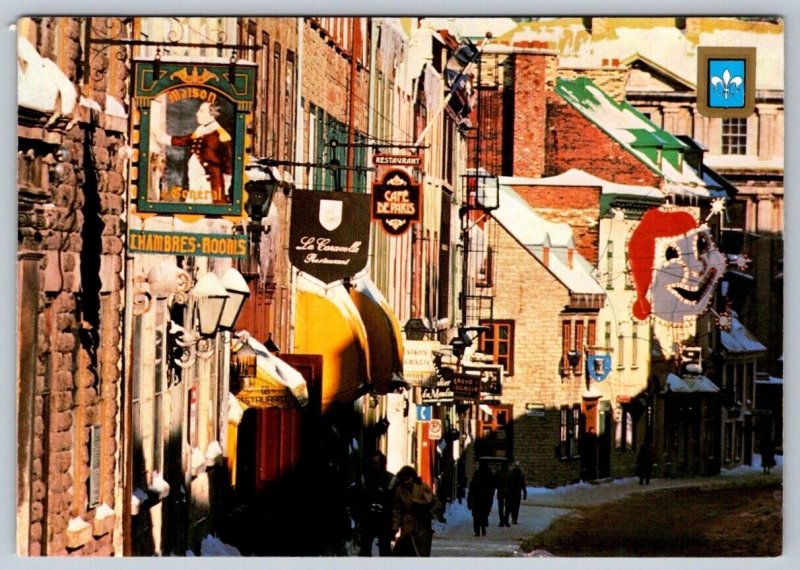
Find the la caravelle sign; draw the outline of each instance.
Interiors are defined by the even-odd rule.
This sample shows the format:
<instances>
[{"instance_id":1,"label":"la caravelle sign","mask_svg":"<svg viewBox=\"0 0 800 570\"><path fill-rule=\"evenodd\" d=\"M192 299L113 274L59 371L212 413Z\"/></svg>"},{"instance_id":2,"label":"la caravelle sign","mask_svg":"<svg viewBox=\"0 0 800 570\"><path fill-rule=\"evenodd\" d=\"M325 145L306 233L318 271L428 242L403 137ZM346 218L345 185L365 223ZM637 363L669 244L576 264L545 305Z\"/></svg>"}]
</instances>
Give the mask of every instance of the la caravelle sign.
<instances>
[{"instance_id":1,"label":"la caravelle sign","mask_svg":"<svg viewBox=\"0 0 800 570\"><path fill-rule=\"evenodd\" d=\"M379 154L374 157L374 161L377 171L376 182L372 189L371 219L380 222L384 231L393 236L398 236L403 234L409 229L412 222L419 222L421 218L421 197L420 186L414 182L414 170L420 167L422 160L419 155L395 155Z\"/></svg>"},{"instance_id":2,"label":"la caravelle sign","mask_svg":"<svg viewBox=\"0 0 800 570\"><path fill-rule=\"evenodd\" d=\"M364 269L367 263L370 226L368 216L368 196L364 194L305 190L295 190L292 194L292 209L289 242L289 261L299 270L327 284L352 276Z\"/></svg>"}]
</instances>

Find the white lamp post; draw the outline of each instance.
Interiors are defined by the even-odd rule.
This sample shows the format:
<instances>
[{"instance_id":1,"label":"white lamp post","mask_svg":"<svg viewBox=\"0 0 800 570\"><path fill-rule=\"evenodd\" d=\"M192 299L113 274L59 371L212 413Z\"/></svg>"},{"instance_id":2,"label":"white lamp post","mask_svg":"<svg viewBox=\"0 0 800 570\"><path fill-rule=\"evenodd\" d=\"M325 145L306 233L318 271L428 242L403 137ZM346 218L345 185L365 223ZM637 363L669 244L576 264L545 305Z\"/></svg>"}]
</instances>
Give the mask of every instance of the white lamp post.
<instances>
[{"instance_id":1,"label":"white lamp post","mask_svg":"<svg viewBox=\"0 0 800 570\"><path fill-rule=\"evenodd\" d=\"M210 272L203 275L197 282L190 294L197 299L198 326L200 334L205 337L212 337L217 333L223 313L229 294L218 277Z\"/></svg>"},{"instance_id":2,"label":"white lamp post","mask_svg":"<svg viewBox=\"0 0 800 570\"><path fill-rule=\"evenodd\" d=\"M223 276L221 283L227 292L229 297L225 304L219 323L219 328L224 331L228 331L232 330L250 293L247 283L239 271L231 266Z\"/></svg>"}]
</instances>

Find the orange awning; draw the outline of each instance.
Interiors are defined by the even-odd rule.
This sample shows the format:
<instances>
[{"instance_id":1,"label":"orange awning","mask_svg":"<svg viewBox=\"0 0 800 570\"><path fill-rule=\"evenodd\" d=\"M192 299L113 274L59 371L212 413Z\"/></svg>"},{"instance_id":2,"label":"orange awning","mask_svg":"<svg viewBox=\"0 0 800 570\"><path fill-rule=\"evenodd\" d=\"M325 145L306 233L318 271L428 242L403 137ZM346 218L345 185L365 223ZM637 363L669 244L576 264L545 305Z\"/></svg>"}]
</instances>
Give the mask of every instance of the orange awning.
<instances>
[{"instance_id":1,"label":"orange awning","mask_svg":"<svg viewBox=\"0 0 800 570\"><path fill-rule=\"evenodd\" d=\"M323 355L322 378L322 409L323 413L333 402L353 402L358 396L360 386L370 383L367 332L358 310L343 286L337 285L325 290L300 277L298 285L295 315L294 353Z\"/></svg>"},{"instance_id":2,"label":"orange awning","mask_svg":"<svg viewBox=\"0 0 800 570\"><path fill-rule=\"evenodd\" d=\"M391 381L403 381L403 356L402 335L399 323L384 297L375 284L365 276L353 281L350 296L358 310L367 332L370 372L373 390L378 394L385 394L392 391Z\"/></svg>"}]
</instances>

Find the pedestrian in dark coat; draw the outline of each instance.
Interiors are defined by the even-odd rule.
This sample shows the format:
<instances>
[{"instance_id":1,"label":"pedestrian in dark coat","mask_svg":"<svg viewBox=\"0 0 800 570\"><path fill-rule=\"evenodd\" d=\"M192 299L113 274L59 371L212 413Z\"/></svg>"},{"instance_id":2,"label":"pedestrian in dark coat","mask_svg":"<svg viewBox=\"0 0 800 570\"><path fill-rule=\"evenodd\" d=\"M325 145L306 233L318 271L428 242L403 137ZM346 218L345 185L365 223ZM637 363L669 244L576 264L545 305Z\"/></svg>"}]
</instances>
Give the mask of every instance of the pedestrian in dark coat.
<instances>
[{"instance_id":1,"label":"pedestrian in dark coat","mask_svg":"<svg viewBox=\"0 0 800 570\"><path fill-rule=\"evenodd\" d=\"M508 505L507 501L508 495L508 485L509 481L508 476L508 466L506 462L503 462L500 469L497 473L495 479L495 485L498 508L499 522L499 527L510 527L509 518Z\"/></svg>"},{"instance_id":2,"label":"pedestrian in dark coat","mask_svg":"<svg viewBox=\"0 0 800 570\"><path fill-rule=\"evenodd\" d=\"M650 482L655 456L655 450L653 444L649 442L645 442L642 446L637 456L637 466L640 484L649 484Z\"/></svg>"},{"instance_id":3,"label":"pedestrian in dark coat","mask_svg":"<svg viewBox=\"0 0 800 570\"><path fill-rule=\"evenodd\" d=\"M433 532L432 527L433 512L435 505L435 499L432 489L419 478L413 467L405 466L397 472L397 483L395 487L392 528L394 536L399 533L392 552L393 556L413 556L430 557L431 549Z\"/></svg>"},{"instance_id":4,"label":"pedestrian in dark coat","mask_svg":"<svg viewBox=\"0 0 800 570\"><path fill-rule=\"evenodd\" d=\"M508 477L508 489L506 498L507 518L509 514L513 524L517 524L518 520L520 505L522 499L527 499L527 488L525 476L520 467L519 462L515 462L511 471Z\"/></svg>"},{"instance_id":5,"label":"pedestrian in dark coat","mask_svg":"<svg viewBox=\"0 0 800 570\"><path fill-rule=\"evenodd\" d=\"M467 499L468 508L472 511L474 532L476 536L486 535L486 529L488 525L488 519L492 506L494 495L494 483L492 474L488 466L485 462L481 462L479 467L475 472L470 483Z\"/></svg>"},{"instance_id":6,"label":"pedestrian in dark coat","mask_svg":"<svg viewBox=\"0 0 800 570\"><path fill-rule=\"evenodd\" d=\"M372 453L369 466L361 478L359 489L360 539L360 549L359 556L371 556L373 543L377 537L380 557L391 555L392 525L392 515L395 479L394 475L386 469L386 456L379 451Z\"/></svg>"}]
</instances>

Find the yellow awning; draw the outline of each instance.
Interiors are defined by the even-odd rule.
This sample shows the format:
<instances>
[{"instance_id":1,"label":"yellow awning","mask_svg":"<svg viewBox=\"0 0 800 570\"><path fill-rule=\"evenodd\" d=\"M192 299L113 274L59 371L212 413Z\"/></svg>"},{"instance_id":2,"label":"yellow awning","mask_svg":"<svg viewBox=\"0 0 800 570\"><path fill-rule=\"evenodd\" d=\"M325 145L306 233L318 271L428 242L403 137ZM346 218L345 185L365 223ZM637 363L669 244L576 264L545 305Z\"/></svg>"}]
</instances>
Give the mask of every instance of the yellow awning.
<instances>
[{"instance_id":1,"label":"yellow awning","mask_svg":"<svg viewBox=\"0 0 800 570\"><path fill-rule=\"evenodd\" d=\"M385 394L392 390L391 381L403 381L403 350L401 329L395 316L381 292L367 275L353 281L350 296L358 310L367 332L370 372L373 390L378 394Z\"/></svg>"},{"instance_id":2,"label":"yellow awning","mask_svg":"<svg viewBox=\"0 0 800 570\"><path fill-rule=\"evenodd\" d=\"M271 407L286 408L296 405L305 406L309 400L307 384L301 373L275 355L270 353L262 344L254 339L246 331L238 334L239 339L245 342L256 352L257 376L249 384L234 395L244 407L267 408Z\"/></svg>"},{"instance_id":3,"label":"yellow awning","mask_svg":"<svg viewBox=\"0 0 800 570\"><path fill-rule=\"evenodd\" d=\"M367 335L363 322L356 307L343 286L337 285L325 290L300 277L298 284L295 317L294 353L319 354L323 356L322 377L322 412L326 411L332 402L351 402L356 399L361 385L370 383Z\"/></svg>"}]
</instances>

